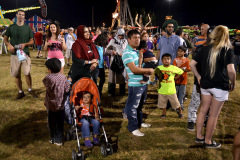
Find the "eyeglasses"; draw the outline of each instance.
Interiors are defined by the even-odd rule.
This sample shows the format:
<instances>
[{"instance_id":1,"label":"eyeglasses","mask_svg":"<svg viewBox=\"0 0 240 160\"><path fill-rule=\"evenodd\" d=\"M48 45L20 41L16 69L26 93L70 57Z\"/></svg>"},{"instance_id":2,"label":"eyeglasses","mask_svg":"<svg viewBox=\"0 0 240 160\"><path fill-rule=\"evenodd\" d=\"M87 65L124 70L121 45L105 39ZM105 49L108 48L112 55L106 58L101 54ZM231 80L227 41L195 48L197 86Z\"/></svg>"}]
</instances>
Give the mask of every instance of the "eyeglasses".
<instances>
[{"instance_id":1,"label":"eyeglasses","mask_svg":"<svg viewBox=\"0 0 240 160\"><path fill-rule=\"evenodd\" d=\"M167 26L167 28L174 28L174 26Z\"/></svg>"}]
</instances>

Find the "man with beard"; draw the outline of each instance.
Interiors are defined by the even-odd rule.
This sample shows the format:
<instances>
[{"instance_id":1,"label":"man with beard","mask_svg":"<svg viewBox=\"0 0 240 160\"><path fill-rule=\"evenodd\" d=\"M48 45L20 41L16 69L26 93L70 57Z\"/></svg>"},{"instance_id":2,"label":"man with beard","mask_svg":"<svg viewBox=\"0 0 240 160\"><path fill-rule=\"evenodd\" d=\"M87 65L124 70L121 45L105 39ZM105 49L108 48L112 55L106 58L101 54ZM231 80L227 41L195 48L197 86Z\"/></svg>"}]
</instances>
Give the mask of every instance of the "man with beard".
<instances>
[{"instance_id":1,"label":"man with beard","mask_svg":"<svg viewBox=\"0 0 240 160\"><path fill-rule=\"evenodd\" d=\"M163 54L168 53L172 56L172 59L175 59L177 55L177 51L179 46L180 46L180 39L177 35L173 34L177 29L178 25L178 24L175 20L171 19L165 21L162 27L162 29L166 31L167 34L161 37L158 44L158 49L157 58L159 61L159 65L162 65L162 61L161 58Z\"/></svg>"}]
</instances>

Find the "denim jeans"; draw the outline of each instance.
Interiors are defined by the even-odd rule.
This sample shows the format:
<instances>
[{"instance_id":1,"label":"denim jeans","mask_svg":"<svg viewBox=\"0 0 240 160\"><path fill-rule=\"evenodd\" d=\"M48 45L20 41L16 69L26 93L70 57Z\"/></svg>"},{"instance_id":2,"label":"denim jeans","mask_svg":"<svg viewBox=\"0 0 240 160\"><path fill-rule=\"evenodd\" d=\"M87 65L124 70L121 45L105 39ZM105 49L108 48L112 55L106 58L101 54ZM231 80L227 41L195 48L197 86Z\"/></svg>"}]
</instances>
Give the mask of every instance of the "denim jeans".
<instances>
[{"instance_id":1,"label":"denim jeans","mask_svg":"<svg viewBox=\"0 0 240 160\"><path fill-rule=\"evenodd\" d=\"M188 122L192 122L196 123L197 117L197 111L200 105L200 95L197 91L196 86L194 83L191 97L191 99L188 109Z\"/></svg>"},{"instance_id":2,"label":"denim jeans","mask_svg":"<svg viewBox=\"0 0 240 160\"><path fill-rule=\"evenodd\" d=\"M128 125L127 127L130 132L131 132L139 128L141 128L140 127L142 123L142 108L147 96L147 85L143 85L145 86L135 87L128 86L128 98L125 107L125 111L127 114L128 121Z\"/></svg>"},{"instance_id":3,"label":"denim jeans","mask_svg":"<svg viewBox=\"0 0 240 160\"><path fill-rule=\"evenodd\" d=\"M182 109L183 109L183 100L185 96L186 90L186 85L176 85L176 91L178 99Z\"/></svg>"},{"instance_id":4,"label":"denim jeans","mask_svg":"<svg viewBox=\"0 0 240 160\"><path fill-rule=\"evenodd\" d=\"M89 116L87 121L85 118L81 118L80 121L80 123L82 123L81 129L82 135L83 138L87 138L90 137L90 124L92 124L93 130L94 135L99 135L100 125L100 121L97 120L93 118L90 117Z\"/></svg>"},{"instance_id":5,"label":"denim jeans","mask_svg":"<svg viewBox=\"0 0 240 160\"><path fill-rule=\"evenodd\" d=\"M53 112L49 110L47 111L48 113L48 126L50 134L51 141L52 140L54 141L52 142L61 143L63 142L64 134L64 120L65 110L54 112Z\"/></svg>"}]
</instances>

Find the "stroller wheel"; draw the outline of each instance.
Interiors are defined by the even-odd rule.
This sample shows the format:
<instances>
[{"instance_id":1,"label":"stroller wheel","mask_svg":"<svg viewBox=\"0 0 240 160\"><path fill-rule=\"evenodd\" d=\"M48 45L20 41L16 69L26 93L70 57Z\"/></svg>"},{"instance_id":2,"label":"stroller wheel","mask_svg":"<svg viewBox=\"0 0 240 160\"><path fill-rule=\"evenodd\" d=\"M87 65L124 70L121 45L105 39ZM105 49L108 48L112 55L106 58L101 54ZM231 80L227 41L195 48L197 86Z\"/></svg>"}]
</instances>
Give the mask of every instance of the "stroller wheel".
<instances>
[{"instance_id":1,"label":"stroller wheel","mask_svg":"<svg viewBox=\"0 0 240 160\"><path fill-rule=\"evenodd\" d=\"M103 143L101 146L101 153L104 155L102 156L107 156L107 150L105 145Z\"/></svg>"},{"instance_id":2,"label":"stroller wheel","mask_svg":"<svg viewBox=\"0 0 240 160\"><path fill-rule=\"evenodd\" d=\"M82 150L80 150L77 154L75 150L73 150L72 153L72 159L75 160L84 160L84 154Z\"/></svg>"},{"instance_id":3,"label":"stroller wheel","mask_svg":"<svg viewBox=\"0 0 240 160\"><path fill-rule=\"evenodd\" d=\"M82 150L80 150L77 154L77 159L80 160L84 160L84 154Z\"/></svg>"},{"instance_id":4,"label":"stroller wheel","mask_svg":"<svg viewBox=\"0 0 240 160\"><path fill-rule=\"evenodd\" d=\"M73 150L72 153L72 158L73 160L77 160L77 155L75 150Z\"/></svg>"},{"instance_id":5,"label":"stroller wheel","mask_svg":"<svg viewBox=\"0 0 240 160\"><path fill-rule=\"evenodd\" d=\"M113 150L112 145L108 143L107 146L106 151L107 149L107 154L109 155L113 154Z\"/></svg>"}]
</instances>

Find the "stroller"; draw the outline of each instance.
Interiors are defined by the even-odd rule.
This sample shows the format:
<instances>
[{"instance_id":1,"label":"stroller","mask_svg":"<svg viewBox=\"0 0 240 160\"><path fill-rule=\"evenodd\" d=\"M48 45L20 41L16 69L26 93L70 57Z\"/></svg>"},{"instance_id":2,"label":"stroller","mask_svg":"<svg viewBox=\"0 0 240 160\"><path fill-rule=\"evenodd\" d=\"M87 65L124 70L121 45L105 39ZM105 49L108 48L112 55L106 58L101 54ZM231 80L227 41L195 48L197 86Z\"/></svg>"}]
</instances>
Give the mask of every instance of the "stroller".
<instances>
[{"instance_id":1,"label":"stroller","mask_svg":"<svg viewBox=\"0 0 240 160\"><path fill-rule=\"evenodd\" d=\"M84 77L79 80L72 86L72 90L70 96L70 108L71 112L73 115L72 126L69 131L66 132L66 140L68 141L71 139L76 139L77 141L77 146L78 148L77 153L74 149L72 152L72 159L75 160L80 159L84 159L84 155L83 151L80 147L80 139L78 135L78 129L79 129L81 125L82 124L78 122L78 117L76 113L75 107L76 103L82 100L83 92L90 92L93 96L93 102L92 102L97 108L99 116L100 122L103 132L100 137L101 142L101 153L105 156L113 154L113 149L111 145L108 141L104 127L102 123L101 111L99 106L100 100L99 92L97 87L93 80L89 78ZM103 135L104 139L104 141L102 137Z\"/></svg>"}]
</instances>

